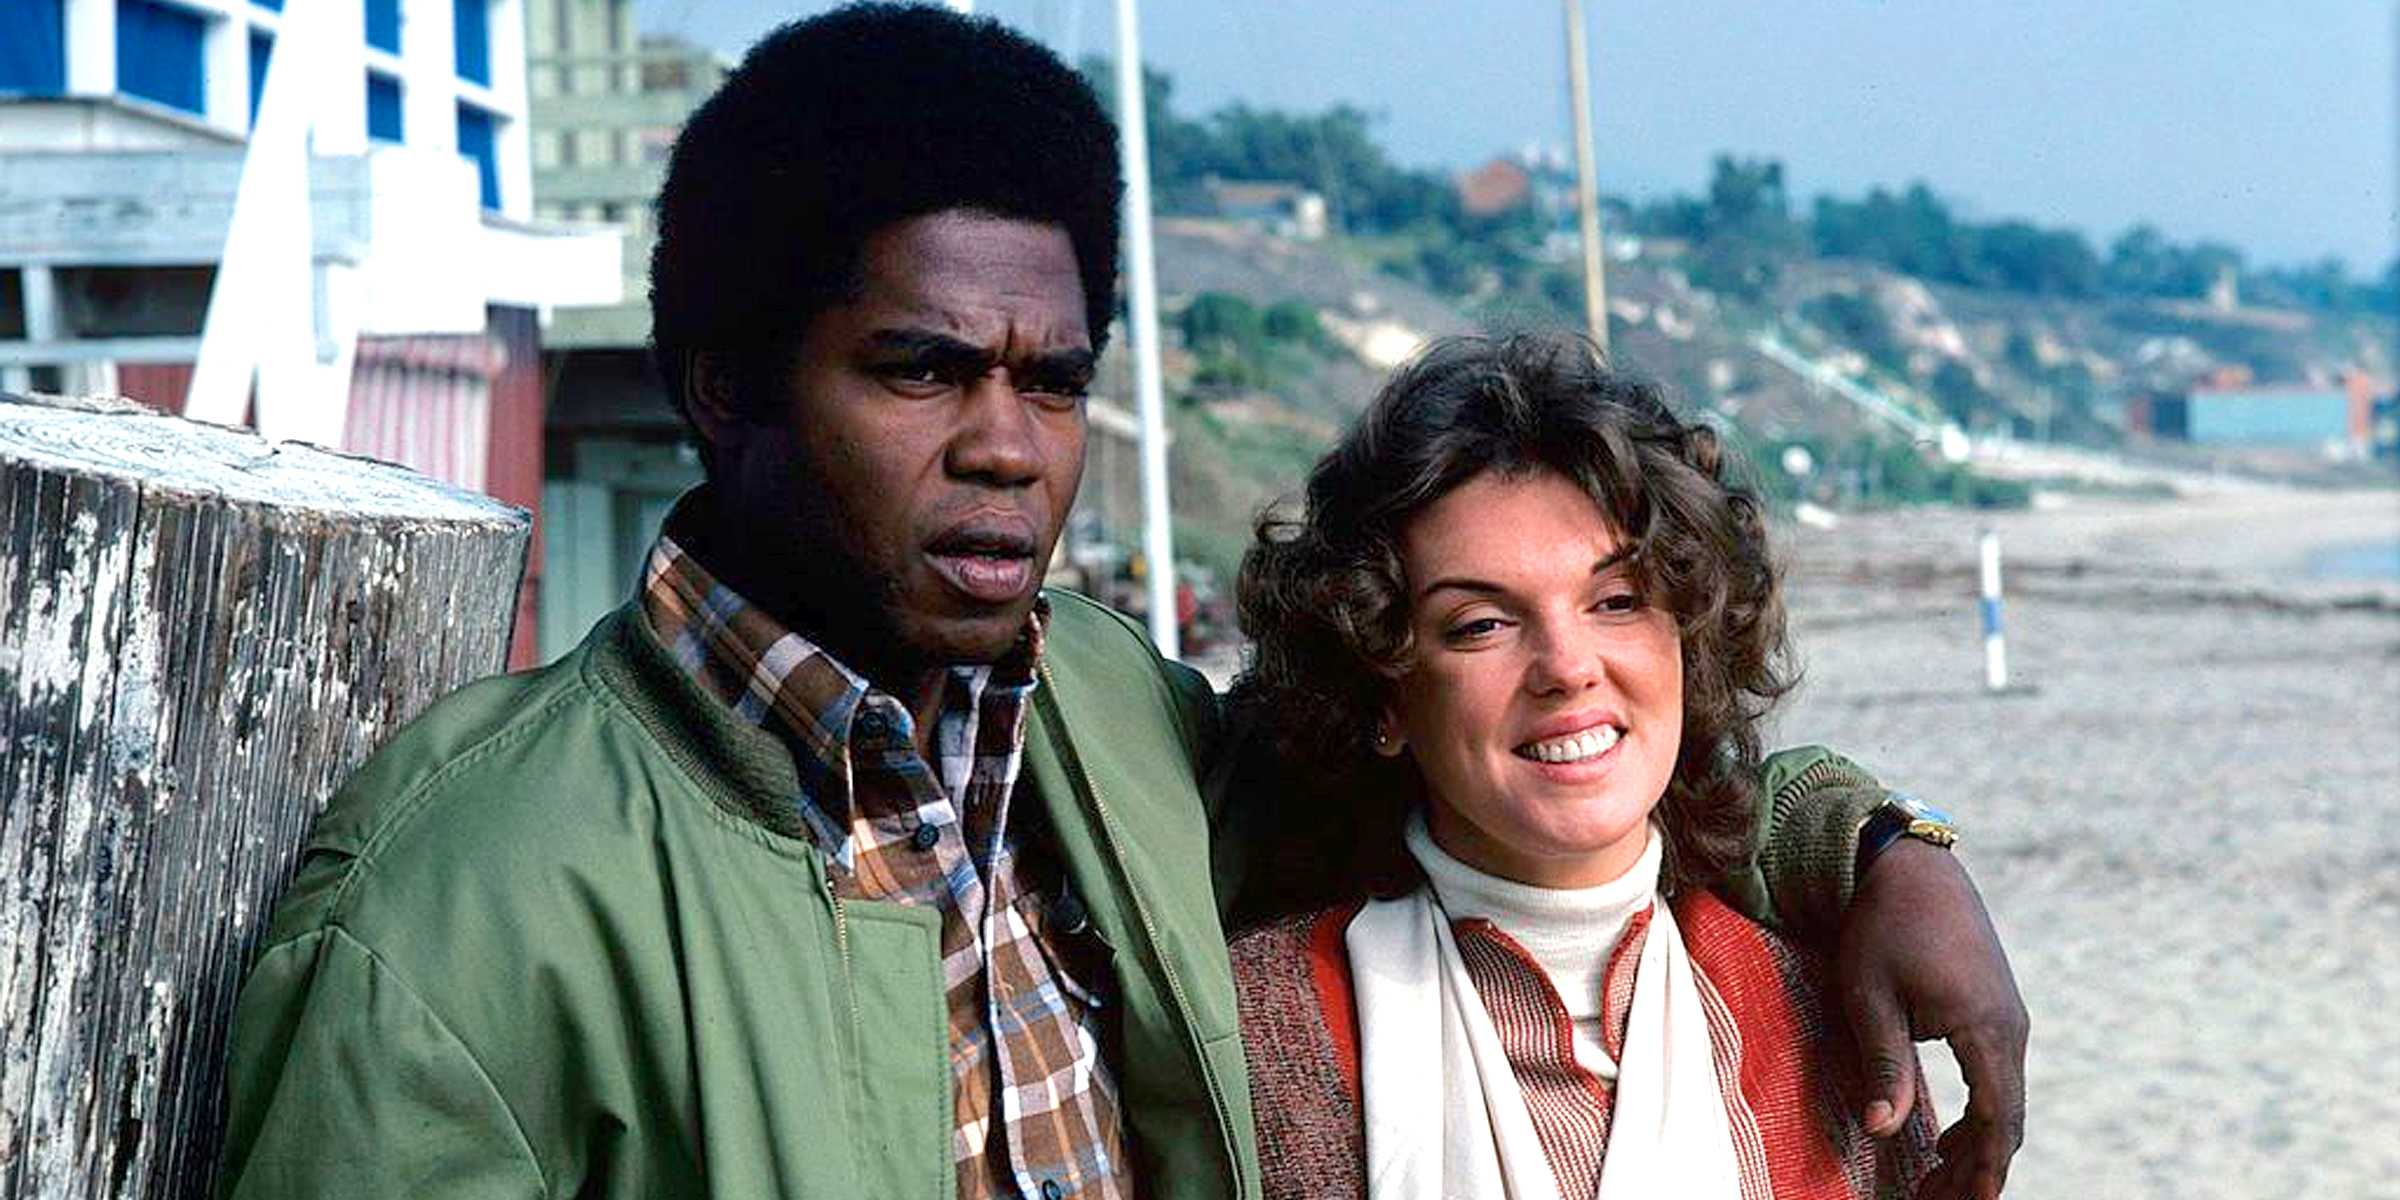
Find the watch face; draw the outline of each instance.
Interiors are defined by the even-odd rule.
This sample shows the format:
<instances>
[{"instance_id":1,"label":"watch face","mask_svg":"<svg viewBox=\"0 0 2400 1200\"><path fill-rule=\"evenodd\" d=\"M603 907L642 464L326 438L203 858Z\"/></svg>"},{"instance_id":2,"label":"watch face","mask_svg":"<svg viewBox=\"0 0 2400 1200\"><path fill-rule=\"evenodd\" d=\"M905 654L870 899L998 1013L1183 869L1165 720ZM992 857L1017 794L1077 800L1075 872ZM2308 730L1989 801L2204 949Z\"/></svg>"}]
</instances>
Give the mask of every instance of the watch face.
<instances>
[{"instance_id":1,"label":"watch face","mask_svg":"<svg viewBox=\"0 0 2400 1200\"><path fill-rule=\"evenodd\" d=\"M1935 822L1946 826L1956 824L1949 815L1911 794L1897 790L1887 790L1889 801L1904 810L1912 820Z\"/></svg>"}]
</instances>

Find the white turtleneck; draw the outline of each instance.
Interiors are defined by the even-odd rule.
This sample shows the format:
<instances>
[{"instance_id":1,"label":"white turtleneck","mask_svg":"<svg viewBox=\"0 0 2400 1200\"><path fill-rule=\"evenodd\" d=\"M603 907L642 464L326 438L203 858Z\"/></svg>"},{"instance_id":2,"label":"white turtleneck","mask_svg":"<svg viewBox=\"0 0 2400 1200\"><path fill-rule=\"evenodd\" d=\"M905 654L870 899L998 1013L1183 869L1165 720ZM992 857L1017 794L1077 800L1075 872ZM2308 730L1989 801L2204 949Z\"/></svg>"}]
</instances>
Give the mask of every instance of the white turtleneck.
<instances>
[{"instance_id":1,"label":"white turtleneck","mask_svg":"<svg viewBox=\"0 0 2400 1200\"><path fill-rule=\"evenodd\" d=\"M1602 984L1608 964L1632 916L1646 909L1655 898L1663 842L1654 830L1645 828L1645 848L1635 864L1615 880L1588 888L1551 890L1490 875L1451 856L1433 840L1421 811L1411 816L1406 831L1407 848L1426 874L1441 907L1450 920L1487 919L1534 956L1572 1019L1577 1062L1613 1086L1618 1068L1605 1049L1602 1032Z\"/></svg>"}]
</instances>

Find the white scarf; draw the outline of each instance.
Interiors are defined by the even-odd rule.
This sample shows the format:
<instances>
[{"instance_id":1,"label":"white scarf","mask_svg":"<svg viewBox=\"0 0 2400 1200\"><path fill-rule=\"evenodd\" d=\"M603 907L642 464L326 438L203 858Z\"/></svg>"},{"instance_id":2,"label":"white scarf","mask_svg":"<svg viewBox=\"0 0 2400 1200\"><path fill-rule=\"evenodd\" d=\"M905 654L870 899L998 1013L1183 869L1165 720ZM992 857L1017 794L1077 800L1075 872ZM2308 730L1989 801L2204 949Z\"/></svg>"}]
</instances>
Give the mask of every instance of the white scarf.
<instances>
[{"instance_id":1,"label":"white scarf","mask_svg":"<svg viewBox=\"0 0 2400 1200\"><path fill-rule=\"evenodd\" d=\"M1469 976L1435 888L1428 886L1400 899L1368 902L1344 932L1358 1012L1368 1191L1373 1200L1483 1199L1558 1200L1558 1188L1505 1053ZM1637 971L1601 1175L1601 1194L1627 1198L1671 1196L1696 1200L1739 1200L1739 1169L1715 1070L1702 989L1668 907L1656 902ZM1642 866L1655 876L1660 837L1654 830ZM1410 827L1412 854L1424 836L1420 819Z\"/></svg>"}]
</instances>

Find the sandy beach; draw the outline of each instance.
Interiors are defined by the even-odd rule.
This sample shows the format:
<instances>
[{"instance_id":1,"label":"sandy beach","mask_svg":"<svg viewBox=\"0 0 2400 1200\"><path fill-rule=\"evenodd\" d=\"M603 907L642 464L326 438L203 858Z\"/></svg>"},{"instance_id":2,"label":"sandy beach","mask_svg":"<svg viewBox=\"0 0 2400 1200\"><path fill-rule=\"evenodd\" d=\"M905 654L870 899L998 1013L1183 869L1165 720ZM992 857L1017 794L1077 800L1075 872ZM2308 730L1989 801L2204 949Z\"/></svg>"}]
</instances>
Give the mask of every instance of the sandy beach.
<instances>
[{"instance_id":1,"label":"sandy beach","mask_svg":"<svg viewBox=\"0 0 2400 1200\"><path fill-rule=\"evenodd\" d=\"M1989 515L1928 510L1845 519L1837 530L1784 530L1796 638L1808 679L1780 714L1775 742L1829 742L1961 817L1967 857L2008 943L2033 1020L2030 1131L2007 1193L2014 1198L2400 1198L2400 583L2308 577L2329 550L2400 540L2400 492L2338 494L2226 489L2175 501L2086 500L2029 512ZM2014 691L1985 693L1974 552L1983 526L1999 531L2009 564L2005 622ZM1964 1102L1945 1051L1925 1048L1945 1118Z\"/></svg>"}]
</instances>

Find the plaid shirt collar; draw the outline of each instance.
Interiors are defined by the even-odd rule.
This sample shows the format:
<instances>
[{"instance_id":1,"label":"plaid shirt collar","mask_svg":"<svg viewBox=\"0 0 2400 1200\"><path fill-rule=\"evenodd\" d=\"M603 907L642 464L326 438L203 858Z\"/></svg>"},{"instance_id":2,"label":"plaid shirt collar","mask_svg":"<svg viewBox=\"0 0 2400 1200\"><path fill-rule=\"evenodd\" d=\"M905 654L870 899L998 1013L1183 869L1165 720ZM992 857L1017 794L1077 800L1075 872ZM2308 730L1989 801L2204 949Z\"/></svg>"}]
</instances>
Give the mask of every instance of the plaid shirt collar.
<instances>
[{"instance_id":1,"label":"plaid shirt collar","mask_svg":"<svg viewBox=\"0 0 2400 1200\"><path fill-rule=\"evenodd\" d=\"M853 741L871 728L885 744L910 745L914 738L914 718L905 704L878 689L811 641L791 630L718 579L675 538L673 516L647 554L640 598L643 613L676 662L707 691L744 719L777 734L790 746L801 783L800 814L822 851L846 868L853 866L855 802ZM1002 699L1021 702L1035 685L1049 611L1047 598L1039 598L1017 645L997 664L953 666L943 684L944 714Z\"/></svg>"}]
</instances>

